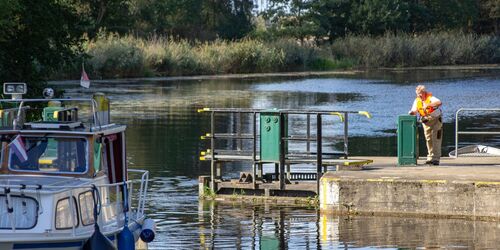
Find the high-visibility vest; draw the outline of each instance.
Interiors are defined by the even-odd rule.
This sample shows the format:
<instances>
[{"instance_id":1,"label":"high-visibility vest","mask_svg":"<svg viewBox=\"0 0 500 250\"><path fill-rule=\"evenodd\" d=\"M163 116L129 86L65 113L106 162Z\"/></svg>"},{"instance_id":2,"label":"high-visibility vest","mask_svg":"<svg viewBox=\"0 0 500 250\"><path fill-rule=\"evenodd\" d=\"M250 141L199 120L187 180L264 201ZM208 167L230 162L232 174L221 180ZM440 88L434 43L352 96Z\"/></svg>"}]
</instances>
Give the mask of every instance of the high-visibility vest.
<instances>
[{"instance_id":1,"label":"high-visibility vest","mask_svg":"<svg viewBox=\"0 0 500 250\"><path fill-rule=\"evenodd\" d=\"M427 107L425 111L423 108L423 103L421 99L422 98L417 97L416 99L417 103L417 109L420 115L423 116L430 114L435 110L434 107L428 106ZM426 98L424 102L427 104L429 104L431 103L431 99L432 95L431 94L427 94Z\"/></svg>"}]
</instances>

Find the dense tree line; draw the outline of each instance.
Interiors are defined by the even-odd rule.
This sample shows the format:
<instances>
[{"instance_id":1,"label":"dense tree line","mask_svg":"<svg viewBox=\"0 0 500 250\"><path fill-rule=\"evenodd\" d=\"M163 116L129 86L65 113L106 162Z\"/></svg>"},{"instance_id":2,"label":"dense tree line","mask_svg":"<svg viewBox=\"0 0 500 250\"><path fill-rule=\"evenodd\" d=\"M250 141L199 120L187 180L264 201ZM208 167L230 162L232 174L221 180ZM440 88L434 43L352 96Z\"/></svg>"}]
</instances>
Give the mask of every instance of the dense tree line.
<instances>
[{"instance_id":1,"label":"dense tree line","mask_svg":"<svg viewBox=\"0 0 500 250\"><path fill-rule=\"evenodd\" d=\"M271 22L271 27L274 32L293 36L300 39L309 38L326 38L332 43L336 38L343 37L347 34L368 35L381 35L388 31L395 32L408 32L417 33L429 31L458 30L466 32L489 33L499 34L500 6L500 0L356 0L270 0L264 13L264 17Z\"/></svg>"},{"instance_id":2,"label":"dense tree line","mask_svg":"<svg viewBox=\"0 0 500 250\"><path fill-rule=\"evenodd\" d=\"M0 78L4 81L29 81L43 79L53 72L81 60L84 42L96 38L99 33L114 32L122 35L131 34L138 37L165 36L175 40L184 39L191 41L208 41L219 39L234 41L248 36L261 39L273 39L279 37L292 37L301 40L327 41L332 42L349 34L376 36L389 32L418 33L432 31L455 30L485 34L500 34L500 0L0 0Z\"/></svg>"}]
</instances>

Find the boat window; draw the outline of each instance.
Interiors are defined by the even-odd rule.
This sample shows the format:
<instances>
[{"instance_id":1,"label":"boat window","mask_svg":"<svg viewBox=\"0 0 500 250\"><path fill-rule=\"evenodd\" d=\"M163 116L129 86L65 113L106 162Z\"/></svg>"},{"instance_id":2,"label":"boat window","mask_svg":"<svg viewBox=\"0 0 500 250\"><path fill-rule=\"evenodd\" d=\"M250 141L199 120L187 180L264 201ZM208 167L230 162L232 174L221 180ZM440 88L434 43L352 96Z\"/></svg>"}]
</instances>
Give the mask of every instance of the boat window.
<instances>
[{"instance_id":1,"label":"boat window","mask_svg":"<svg viewBox=\"0 0 500 250\"><path fill-rule=\"evenodd\" d=\"M38 215L38 202L34 199L30 197L24 196L25 197L17 196L11 196L8 204L5 195L0 195L0 229L10 229L14 226L16 230L26 229L30 229L36 226ZM8 213L7 204L12 208L12 213Z\"/></svg>"},{"instance_id":2,"label":"boat window","mask_svg":"<svg viewBox=\"0 0 500 250\"><path fill-rule=\"evenodd\" d=\"M65 198L58 201L56 206L56 210L55 225L56 229L69 229L73 227L73 226L77 227L79 223L78 220L78 216L76 199L73 197L73 203L71 206L70 202L69 198ZM70 215L71 207L72 205L73 207L72 215L71 213Z\"/></svg>"},{"instance_id":3,"label":"boat window","mask_svg":"<svg viewBox=\"0 0 500 250\"><path fill-rule=\"evenodd\" d=\"M9 143L9 169L14 170L43 172L58 173L83 173L87 171L87 141L83 138L49 137L24 137L16 139L22 143Z\"/></svg>"},{"instance_id":4,"label":"boat window","mask_svg":"<svg viewBox=\"0 0 500 250\"><path fill-rule=\"evenodd\" d=\"M89 225L94 224L94 216L93 214L94 204L91 190L83 193L79 194L79 198L80 212L81 220L83 225Z\"/></svg>"}]
</instances>

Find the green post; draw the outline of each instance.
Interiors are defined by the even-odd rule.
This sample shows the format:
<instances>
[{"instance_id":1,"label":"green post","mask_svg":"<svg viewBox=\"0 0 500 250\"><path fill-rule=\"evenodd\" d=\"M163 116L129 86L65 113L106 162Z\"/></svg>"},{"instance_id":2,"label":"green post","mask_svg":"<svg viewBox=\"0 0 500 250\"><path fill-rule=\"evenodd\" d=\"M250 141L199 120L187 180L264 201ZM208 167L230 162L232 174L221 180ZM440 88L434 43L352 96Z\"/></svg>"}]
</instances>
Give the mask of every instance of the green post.
<instances>
[{"instance_id":1,"label":"green post","mask_svg":"<svg viewBox=\"0 0 500 250\"><path fill-rule=\"evenodd\" d=\"M398 148L397 152L398 156L398 165L416 165L418 156L417 123L416 116L408 115L400 115L398 118L398 128L397 132Z\"/></svg>"}]
</instances>

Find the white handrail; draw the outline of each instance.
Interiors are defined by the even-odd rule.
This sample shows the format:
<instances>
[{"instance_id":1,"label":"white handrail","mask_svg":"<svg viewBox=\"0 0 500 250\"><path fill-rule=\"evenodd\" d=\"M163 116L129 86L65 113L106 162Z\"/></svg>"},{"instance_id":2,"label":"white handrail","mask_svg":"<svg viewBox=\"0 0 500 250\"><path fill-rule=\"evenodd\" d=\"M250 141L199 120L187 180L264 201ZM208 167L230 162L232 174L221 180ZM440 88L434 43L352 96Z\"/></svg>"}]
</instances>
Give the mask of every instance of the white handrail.
<instances>
[{"instance_id":1,"label":"white handrail","mask_svg":"<svg viewBox=\"0 0 500 250\"><path fill-rule=\"evenodd\" d=\"M459 125L458 127L459 121L459 113L463 111L499 111L500 113L500 108L461 108L456 111L455 118L455 153L454 158L458 158L458 148L459 134L475 134L492 135L500 134L500 132L482 131L484 132L477 131L471 132L463 131L459 131Z\"/></svg>"}]
</instances>

